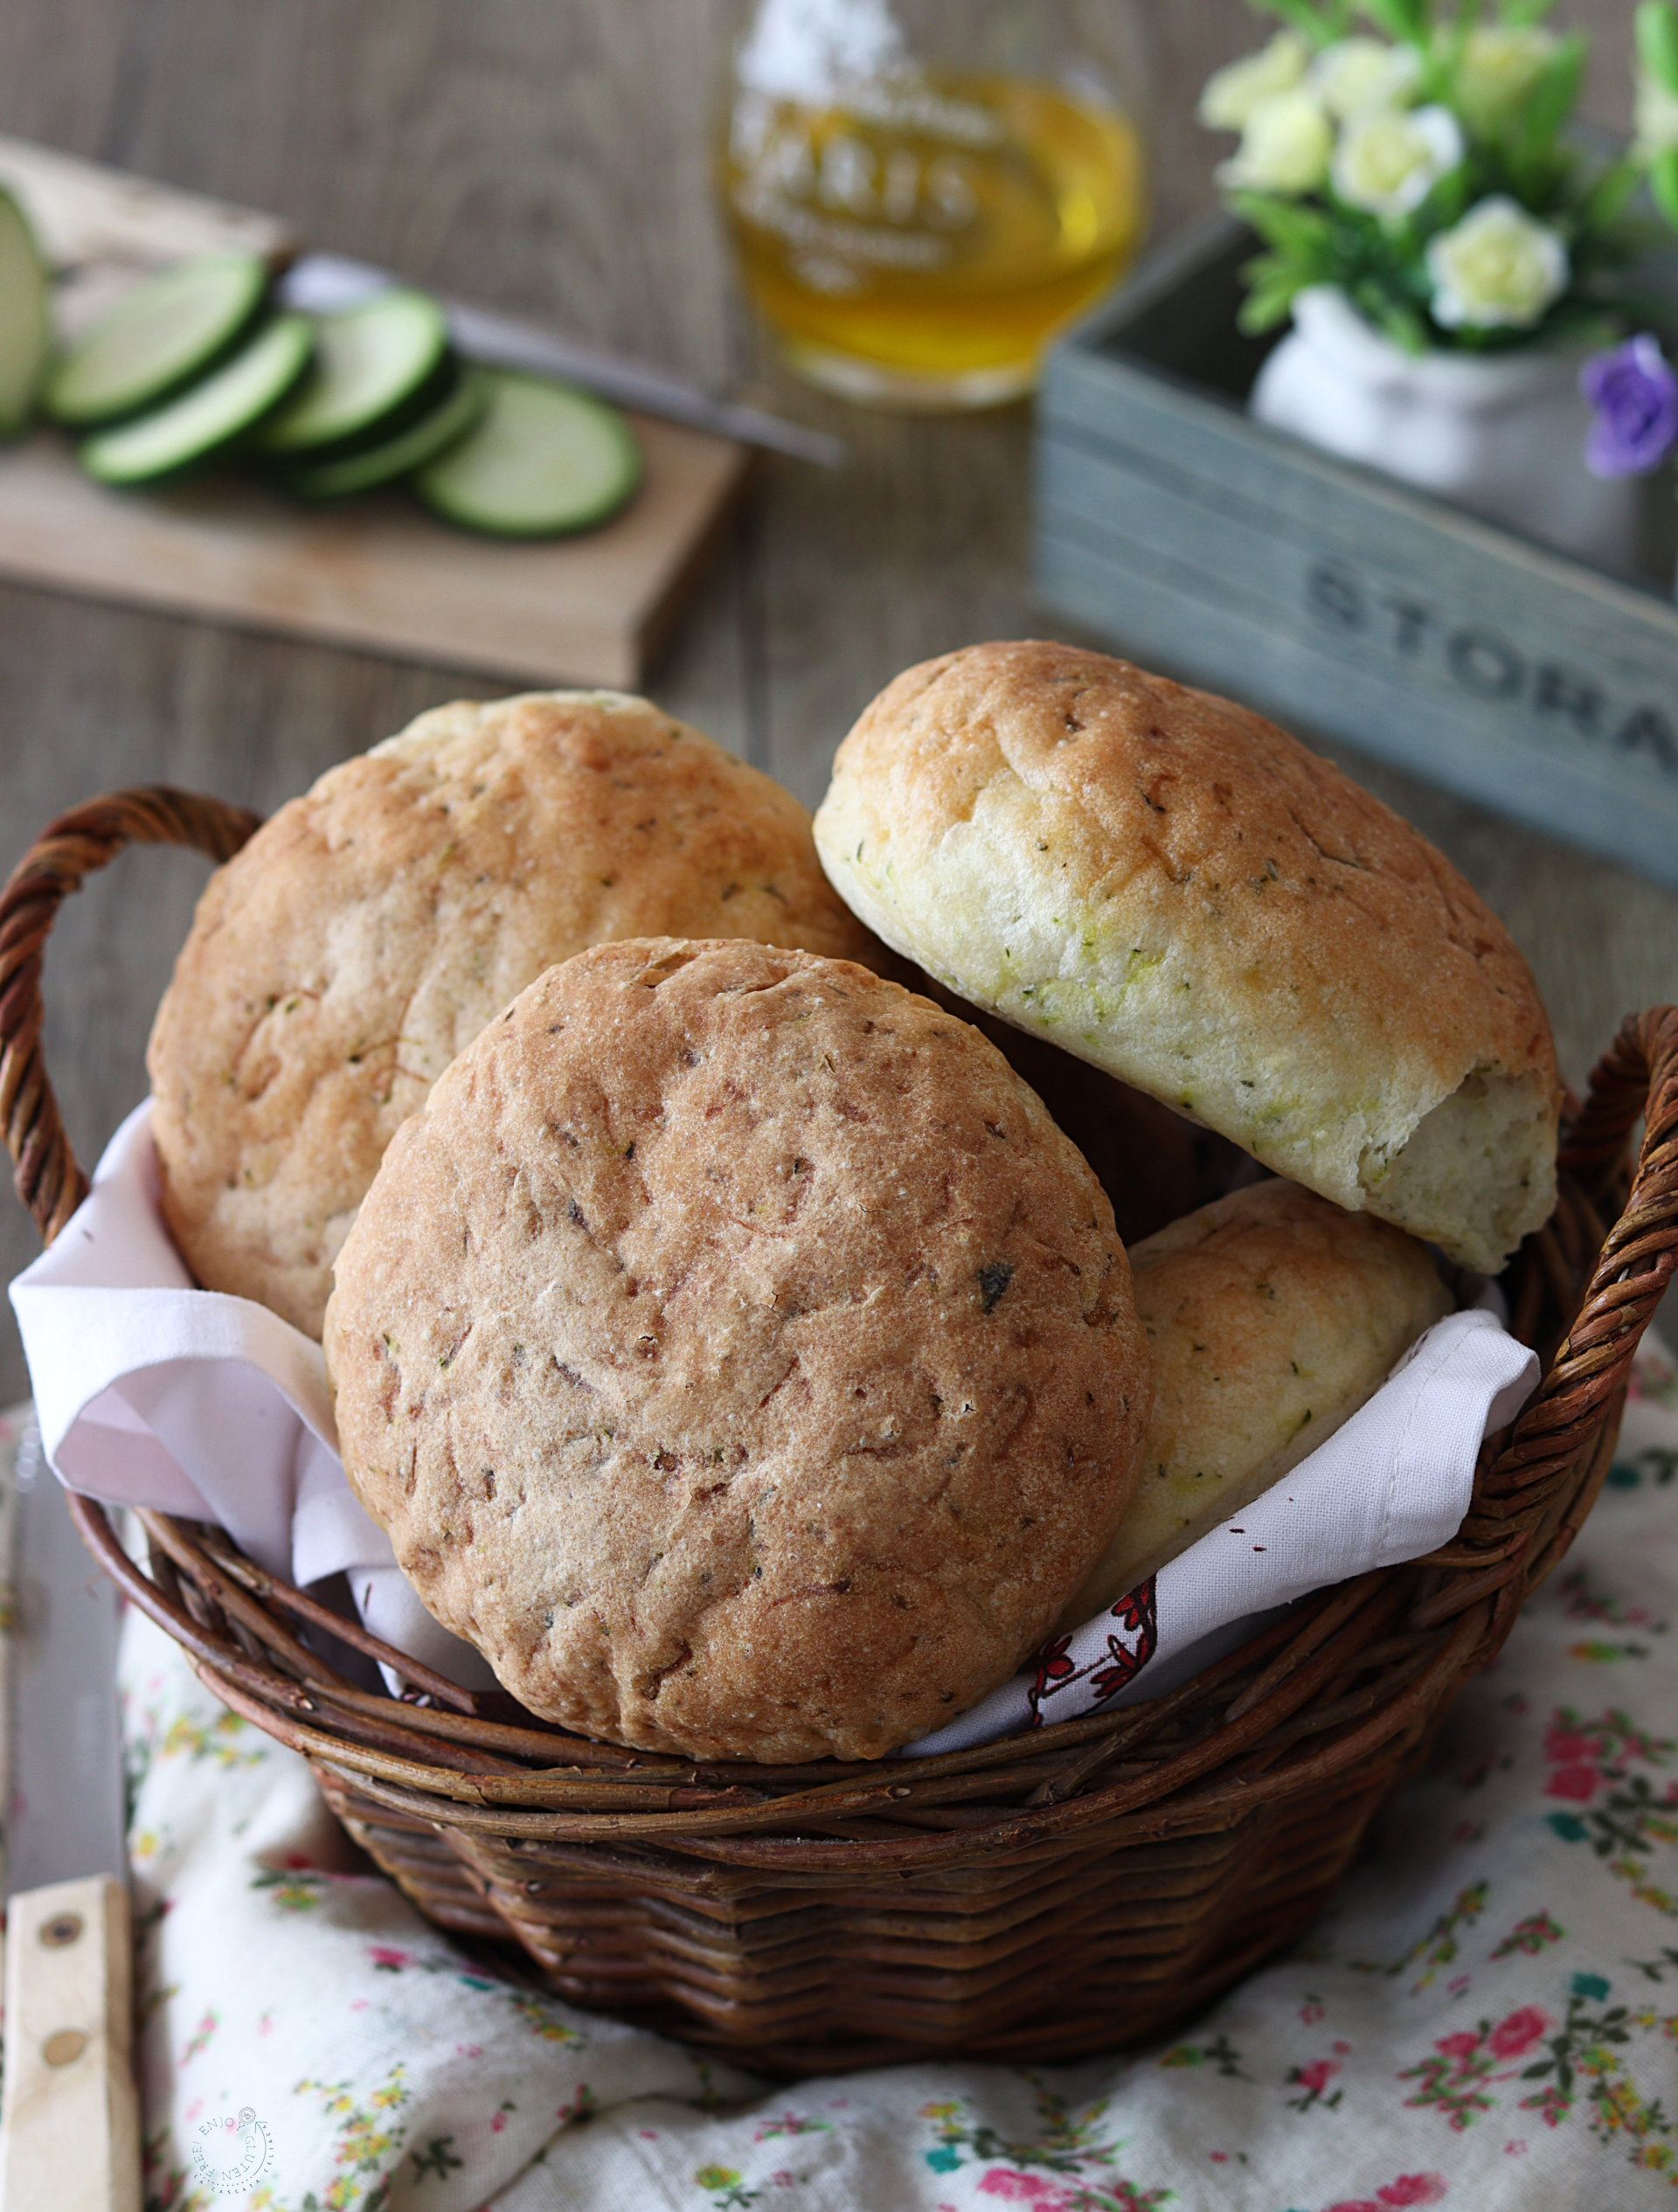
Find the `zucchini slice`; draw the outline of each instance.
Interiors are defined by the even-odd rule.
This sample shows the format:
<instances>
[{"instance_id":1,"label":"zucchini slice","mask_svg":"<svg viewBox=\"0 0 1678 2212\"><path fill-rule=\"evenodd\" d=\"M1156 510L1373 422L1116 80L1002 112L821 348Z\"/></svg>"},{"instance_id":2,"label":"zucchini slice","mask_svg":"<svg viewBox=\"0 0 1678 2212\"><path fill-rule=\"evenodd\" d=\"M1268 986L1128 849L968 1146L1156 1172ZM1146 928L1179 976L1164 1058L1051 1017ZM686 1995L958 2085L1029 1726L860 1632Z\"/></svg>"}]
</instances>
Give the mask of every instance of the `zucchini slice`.
<instances>
[{"instance_id":1,"label":"zucchini slice","mask_svg":"<svg viewBox=\"0 0 1678 2212\"><path fill-rule=\"evenodd\" d=\"M450 375L447 323L437 303L419 293L394 290L378 295L362 305L315 321L316 347L315 372L294 399L266 427L259 442L261 451L276 457L332 458L362 440L383 438L409 424L401 411L417 401L419 413L431 411L437 381Z\"/></svg>"},{"instance_id":2,"label":"zucchini slice","mask_svg":"<svg viewBox=\"0 0 1678 2212\"><path fill-rule=\"evenodd\" d=\"M277 482L289 493L306 500L333 500L392 482L444 454L475 427L486 411L490 397L489 380L482 371L464 370L449 395L407 429L381 442L339 458L306 463L274 474Z\"/></svg>"},{"instance_id":3,"label":"zucchini slice","mask_svg":"<svg viewBox=\"0 0 1678 2212\"><path fill-rule=\"evenodd\" d=\"M315 331L309 317L283 313L273 318L252 341L223 366L163 406L92 436L80 447L80 459L91 475L103 482L123 487L155 482L222 453L285 400L307 371L312 355Z\"/></svg>"},{"instance_id":4,"label":"zucchini slice","mask_svg":"<svg viewBox=\"0 0 1678 2212\"><path fill-rule=\"evenodd\" d=\"M492 388L488 410L477 427L451 450L417 473L413 486L425 504L442 519L485 534L511 538L556 536L585 530L607 519L626 503L640 484L642 463L640 447L627 421L611 406L571 386L524 373L488 372Z\"/></svg>"},{"instance_id":5,"label":"zucchini slice","mask_svg":"<svg viewBox=\"0 0 1678 2212\"><path fill-rule=\"evenodd\" d=\"M23 211L11 194L0 188L0 437L14 435L25 426L32 411L50 349L49 282L45 266Z\"/></svg>"},{"instance_id":6,"label":"zucchini slice","mask_svg":"<svg viewBox=\"0 0 1678 2212\"><path fill-rule=\"evenodd\" d=\"M48 413L66 427L88 427L157 406L186 383L209 371L239 343L253 326L267 295L269 273L260 258L230 251L198 257L138 281L82 338L67 348L49 373L44 398Z\"/></svg>"}]
</instances>

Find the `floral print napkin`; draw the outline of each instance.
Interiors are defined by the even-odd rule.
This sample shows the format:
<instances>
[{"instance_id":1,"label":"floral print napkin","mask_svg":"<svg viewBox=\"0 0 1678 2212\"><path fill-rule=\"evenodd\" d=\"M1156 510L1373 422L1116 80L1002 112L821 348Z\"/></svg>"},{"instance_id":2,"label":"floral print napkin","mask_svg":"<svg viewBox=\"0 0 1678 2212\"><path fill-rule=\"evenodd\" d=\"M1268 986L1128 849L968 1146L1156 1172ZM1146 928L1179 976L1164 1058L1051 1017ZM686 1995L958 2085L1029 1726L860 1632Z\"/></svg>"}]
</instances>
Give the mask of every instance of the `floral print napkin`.
<instances>
[{"instance_id":1,"label":"floral print napkin","mask_svg":"<svg viewBox=\"0 0 1678 2212\"><path fill-rule=\"evenodd\" d=\"M148 2212L558 2212L558 2208L967 2212L1011 2204L1038 2212L1375 2212L1418 2205L1487 2212L1678 2203L1678 1375L1647 1345L1605 1494L1571 1556L1526 1611L1497 1665L1464 1695L1429 1766L1383 1816L1374 1851L1304 1944L1166 2042L1075 2066L1012 2069L941 2062L775 2085L490 1976L424 1922L387 1882L357 1872L302 1763L219 1708L157 1631L131 1617L123 1668L142 2000Z\"/></svg>"}]
</instances>

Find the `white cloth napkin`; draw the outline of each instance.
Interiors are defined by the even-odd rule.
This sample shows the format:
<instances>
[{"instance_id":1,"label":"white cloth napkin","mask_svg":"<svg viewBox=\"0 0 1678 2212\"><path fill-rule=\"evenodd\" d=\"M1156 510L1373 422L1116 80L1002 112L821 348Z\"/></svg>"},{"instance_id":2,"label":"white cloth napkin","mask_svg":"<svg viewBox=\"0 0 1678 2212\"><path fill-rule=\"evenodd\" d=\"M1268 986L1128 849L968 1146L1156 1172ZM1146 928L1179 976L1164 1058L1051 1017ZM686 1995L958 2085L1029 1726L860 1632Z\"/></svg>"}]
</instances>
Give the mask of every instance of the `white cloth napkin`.
<instances>
[{"instance_id":1,"label":"white cloth napkin","mask_svg":"<svg viewBox=\"0 0 1678 2212\"><path fill-rule=\"evenodd\" d=\"M220 1524L260 1566L302 1587L345 1571L364 1626L385 1641L468 1689L494 1688L495 1676L475 1648L445 1631L426 1611L398 1567L389 1539L357 1501L343 1473L321 1347L256 1301L197 1289L162 1220L149 1101L124 1120L97 1167L91 1192L53 1245L10 1285L48 1461L68 1487L114 1504L147 1507Z\"/></svg>"},{"instance_id":2,"label":"white cloth napkin","mask_svg":"<svg viewBox=\"0 0 1678 2212\"><path fill-rule=\"evenodd\" d=\"M1539 1378L1537 1356L1509 1335L1492 1312L1478 1309L1449 1314L1413 1344L1378 1393L1284 1479L1076 1632L1050 1640L1030 1669L1012 1678L946 1728L907 1748L919 1757L960 1750L1022 1729L1052 1724L1136 1695L1156 1696L1210 1661L1214 1636L1231 1649L1262 1614L1325 1585L1422 1556L1450 1540L1468 1510L1477 1452L1485 1434L1511 1420Z\"/></svg>"},{"instance_id":3,"label":"white cloth napkin","mask_svg":"<svg viewBox=\"0 0 1678 2212\"><path fill-rule=\"evenodd\" d=\"M388 1538L357 1502L342 1471L321 1349L257 1302L195 1289L162 1221L148 1104L128 1117L99 1162L91 1192L53 1246L11 1284L48 1460L68 1487L106 1501L219 1522L260 1566L303 1587L344 1571L365 1626L398 1649L468 1688L493 1686L487 1663L431 1619L397 1566ZM1364 1408L1270 1492L1071 1636L1051 1640L1035 1665L913 1750L916 1755L953 1750L1086 1712L1124 1695L1156 1695L1210 1656L1212 1636L1247 1633L1254 1615L1373 1568L1418 1557L1450 1539L1466 1514L1480 1439L1511 1418L1537 1380L1538 1362L1485 1310L1453 1314L1425 1334Z\"/></svg>"}]
</instances>

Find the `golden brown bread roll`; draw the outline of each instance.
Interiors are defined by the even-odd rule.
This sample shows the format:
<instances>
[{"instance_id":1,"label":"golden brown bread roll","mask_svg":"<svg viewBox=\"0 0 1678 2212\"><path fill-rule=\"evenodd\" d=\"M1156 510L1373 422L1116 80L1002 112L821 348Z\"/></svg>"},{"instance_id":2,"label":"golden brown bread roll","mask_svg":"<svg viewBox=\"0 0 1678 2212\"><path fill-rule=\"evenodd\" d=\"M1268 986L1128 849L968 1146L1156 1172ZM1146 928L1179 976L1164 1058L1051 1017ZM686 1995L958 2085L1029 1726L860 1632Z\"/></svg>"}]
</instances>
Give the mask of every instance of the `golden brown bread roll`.
<instances>
[{"instance_id":1,"label":"golden brown bread roll","mask_svg":"<svg viewBox=\"0 0 1678 2212\"><path fill-rule=\"evenodd\" d=\"M1054 1042L1220 1132L1272 1168L1343 1205L1393 1220L1469 1266L1493 1270L1551 1210L1559 1084L1549 1024L1525 964L1500 923L1453 868L1414 830L1333 767L1255 713L1104 655L1051 643L980 645L905 671L872 704L842 745L815 830L824 866L852 908L884 940L963 997Z\"/></svg>"},{"instance_id":2,"label":"golden brown bread roll","mask_svg":"<svg viewBox=\"0 0 1678 2212\"><path fill-rule=\"evenodd\" d=\"M1002 1058L971 1026L856 966L748 944L657 941L600 946L541 977L458 1058L392 1142L340 1255L324 1335L346 1474L431 1612L482 1651L503 1684L535 1712L627 1744L709 1758L874 1758L951 1718L1009 1675L1039 1640L1111 1536L1130 1494L1150 1395L1148 1356L1110 1208L1083 1161Z\"/></svg>"},{"instance_id":3,"label":"golden brown bread roll","mask_svg":"<svg viewBox=\"0 0 1678 2212\"><path fill-rule=\"evenodd\" d=\"M333 769L272 818L210 883L156 1020L149 1055L164 1213L179 1247L203 1286L258 1299L317 1337L336 1253L391 1137L455 1055L510 1000L549 966L600 940L663 933L760 939L835 956L869 959L871 943L822 877L805 810L778 785L643 701L609 692L570 692L454 704L421 716L402 734Z\"/></svg>"},{"instance_id":4,"label":"golden brown bread roll","mask_svg":"<svg viewBox=\"0 0 1678 2212\"><path fill-rule=\"evenodd\" d=\"M1367 1215L1351 1215L1293 1184L1271 1179L1208 1204L1129 1251L1137 1307L1147 1332L1154 1381L1154 1404L1134 1500L1099 1562L1061 1617L1062 1631L1080 1625L1276 1482L1369 1400L1412 1342L1451 1308L1450 1296L1427 1250L1403 1232Z\"/></svg>"}]
</instances>

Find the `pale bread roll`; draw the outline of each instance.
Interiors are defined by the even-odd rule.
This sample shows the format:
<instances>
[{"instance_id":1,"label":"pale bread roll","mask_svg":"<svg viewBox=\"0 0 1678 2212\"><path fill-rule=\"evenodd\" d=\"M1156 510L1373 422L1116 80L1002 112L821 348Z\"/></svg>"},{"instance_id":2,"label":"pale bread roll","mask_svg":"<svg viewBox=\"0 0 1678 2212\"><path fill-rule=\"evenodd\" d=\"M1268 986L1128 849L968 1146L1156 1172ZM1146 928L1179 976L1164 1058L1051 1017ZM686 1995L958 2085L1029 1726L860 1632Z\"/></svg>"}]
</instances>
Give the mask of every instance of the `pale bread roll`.
<instances>
[{"instance_id":1,"label":"pale bread roll","mask_svg":"<svg viewBox=\"0 0 1678 2212\"><path fill-rule=\"evenodd\" d=\"M1351 1210L1379 1213L1472 1267L1493 1271L1552 1210L1559 1082L1549 1024L1527 967L1501 926L1460 875L1418 833L1327 762L1252 712L1100 655L1045 642L978 645L906 671L872 704L841 746L815 832L824 866L853 911L891 946L963 997L1056 1043L1227 1136L1270 1168Z\"/></svg>"},{"instance_id":2,"label":"pale bread roll","mask_svg":"<svg viewBox=\"0 0 1678 2212\"><path fill-rule=\"evenodd\" d=\"M1286 1181L1269 1180L1213 1202L1130 1249L1134 1290L1152 1356L1155 1393L1136 1495L1112 1541L1057 1625L1062 1633L1088 1619L1279 1480L1369 1400L1412 1342L1451 1308L1451 1297L1426 1248L1391 1225L1342 1210Z\"/></svg>"},{"instance_id":3,"label":"pale bread roll","mask_svg":"<svg viewBox=\"0 0 1678 2212\"><path fill-rule=\"evenodd\" d=\"M422 715L401 734L334 768L272 817L208 884L154 1025L148 1057L164 1213L178 1245L203 1286L257 1299L318 1338L336 1254L392 1134L457 1054L509 1001L548 967L600 940L660 933L747 938L866 961L874 947L821 874L806 810L780 786L642 699L598 691L524 695L491 703L458 702Z\"/></svg>"}]
</instances>

